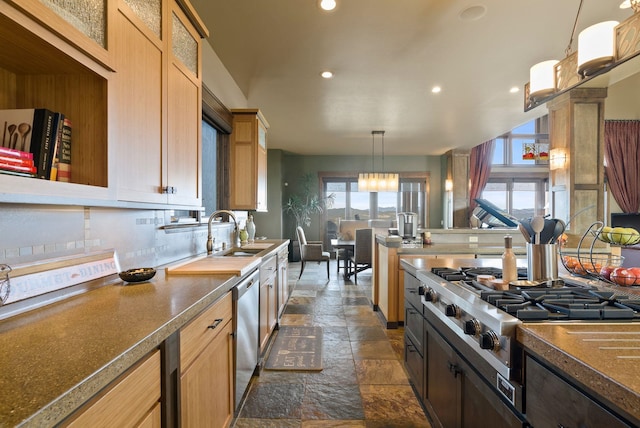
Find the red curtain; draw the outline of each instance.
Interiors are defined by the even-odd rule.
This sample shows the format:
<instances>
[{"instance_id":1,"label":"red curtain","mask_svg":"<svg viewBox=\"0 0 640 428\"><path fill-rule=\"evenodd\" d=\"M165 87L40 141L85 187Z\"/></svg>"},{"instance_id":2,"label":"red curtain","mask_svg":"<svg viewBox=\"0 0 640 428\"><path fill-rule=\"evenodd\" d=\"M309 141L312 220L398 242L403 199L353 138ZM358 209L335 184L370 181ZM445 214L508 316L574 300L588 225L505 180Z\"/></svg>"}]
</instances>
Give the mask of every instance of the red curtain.
<instances>
[{"instance_id":1,"label":"red curtain","mask_svg":"<svg viewBox=\"0 0 640 428\"><path fill-rule=\"evenodd\" d=\"M477 205L474 199L479 197L487 183L490 174L494 148L496 140L492 139L472 148L470 156L470 182L469 219L473 210Z\"/></svg>"},{"instance_id":2,"label":"red curtain","mask_svg":"<svg viewBox=\"0 0 640 428\"><path fill-rule=\"evenodd\" d=\"M634 120L606 120L605 125L605 172L612 195L624 213L638 213L640 205L640 121Z\"/></svg>"}]
</instances>

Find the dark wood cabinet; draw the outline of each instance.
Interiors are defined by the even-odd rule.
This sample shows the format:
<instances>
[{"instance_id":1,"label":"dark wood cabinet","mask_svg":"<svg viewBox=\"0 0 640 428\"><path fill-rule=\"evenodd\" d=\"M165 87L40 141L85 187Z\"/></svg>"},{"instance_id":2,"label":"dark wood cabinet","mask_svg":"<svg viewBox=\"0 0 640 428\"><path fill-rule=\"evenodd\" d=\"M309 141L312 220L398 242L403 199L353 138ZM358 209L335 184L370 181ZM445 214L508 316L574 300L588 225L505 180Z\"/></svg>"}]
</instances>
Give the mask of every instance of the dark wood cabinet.
<instances>
[{"instance_id":1,"label":"dark wood cabinet","mask_svg":"<svg viewBox=\"0 0 640 428\"><path fill-rule=\"evenodd\" d=\"M605 408L554 373L531 356L527 356L525 372L526 378L525 382L526 388L526 412L528 421L535 427L605 427L610 428L631 427Z\"/></svg>"},{"instance_id":2,"label":"dark wood cabinet","mask_svg":"<svg viewBox=\"0 0 640 428\"><path fill-rule=\"evenodd\" d=\"M490 387L473 369L442 337L430 324L426 321L426 333L427 337L425 358L427 366L427 400L435 417L444 428L455 427L483 427L502 428L521 427L525 424L513 411Z\"/></svg>"}]
</instances>

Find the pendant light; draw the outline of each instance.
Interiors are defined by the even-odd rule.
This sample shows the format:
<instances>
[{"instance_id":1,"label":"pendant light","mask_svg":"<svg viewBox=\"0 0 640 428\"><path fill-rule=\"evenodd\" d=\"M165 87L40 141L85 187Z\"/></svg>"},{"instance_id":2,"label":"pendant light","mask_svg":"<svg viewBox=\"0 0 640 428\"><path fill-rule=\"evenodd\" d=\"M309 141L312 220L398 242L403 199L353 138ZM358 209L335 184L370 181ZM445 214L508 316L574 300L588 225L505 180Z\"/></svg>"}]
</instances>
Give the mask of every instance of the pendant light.
<instances>
[{"instance_id":1,"label":"pendant light","mask_svg":"<svg viewBox=\"0 0 640 428\"><path fill-rule=\"evenodd\" d=\"M375 130L370 133L372 133L372 168L374 172L368 173L360 173L358 177L358 191L365 192L397 192L399 184L399 175L396 173L384 173L384 140L385 130ZM382 172L375 172L375 137L376 135L380 135L382 142Z\"/></svg>"},{"instance_id":2,"label":"pendant light","mask_svg":"<svg viewBox=\"0 0 640 428\"><path fill-rule=\"evenodd\" d=\"M615 35L614 28L620 23L617 21L606 21L588 27L581 32L578 37L578 73L583 76L589 76L603 68L614 62L615 46Z\"/></svg>"},{"instance_id":3,"label":"pendant light","mask_svg":"<svg viewBox=\"0 0 640 428\"><path fill-rule=\"evenodd\" d=\"M554 93L556 89L555 76L555 65L559 62L556 60L547 60L536 64L530 68L530 73L529 94L530 98L543 98Z\"/></svg>"}]
</instances>

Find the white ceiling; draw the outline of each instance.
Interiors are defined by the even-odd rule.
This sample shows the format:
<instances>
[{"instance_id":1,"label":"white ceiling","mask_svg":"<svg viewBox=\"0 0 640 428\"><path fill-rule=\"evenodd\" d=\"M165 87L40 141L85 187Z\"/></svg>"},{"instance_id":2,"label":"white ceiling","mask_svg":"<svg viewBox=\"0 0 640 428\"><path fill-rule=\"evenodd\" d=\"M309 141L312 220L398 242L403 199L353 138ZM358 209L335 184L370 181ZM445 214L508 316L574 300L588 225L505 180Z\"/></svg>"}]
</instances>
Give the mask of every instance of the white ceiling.
<instances>
[{"instance_id":1,"label":"white ceiling","mask_svg":"<svg viewBox=\"0 0 640 428\"><path fill-rule=\"evenodd\" d=\"M385 155L439 155L453 148L470 148L548 112L544 105L524 114L523 88L528 79L529 66L543 60L564 58L580 0L386 0L338 0L338 8L330 13L319 10L316 0L191 0L210 32L209 43L247 98L249 106L261 109L270 125L269 147L306 155L370 155L372 148L371 130L385 130ZM620 0L584 0L572 48L577 49L578 34L583 28L604 20L625 20L632 11L619 9ZM461 19L461 12L472 6L485 6L485 14L478 19ZM318 76L325 68L334 71L334 78L326 80ZM442 87L442 93L433 94L430 89L436 84ZM515 94L509 92L514 86L521 90Z\"/></svg>"}]
</instances>

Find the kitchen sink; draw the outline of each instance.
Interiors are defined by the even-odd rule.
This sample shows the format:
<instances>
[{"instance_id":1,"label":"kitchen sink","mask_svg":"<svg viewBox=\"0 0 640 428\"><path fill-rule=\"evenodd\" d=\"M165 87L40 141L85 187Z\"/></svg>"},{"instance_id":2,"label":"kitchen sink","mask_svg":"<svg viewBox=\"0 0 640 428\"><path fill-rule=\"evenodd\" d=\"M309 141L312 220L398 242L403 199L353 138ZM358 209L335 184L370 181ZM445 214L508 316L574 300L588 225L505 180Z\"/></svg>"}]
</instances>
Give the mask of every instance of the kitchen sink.
<instances>
[{"instance_id":1,"label":"kitchen sink","mask_svg":"<svg viewBox=\"0 0 640 428\"><path fill-rule=\"evenodd\" d=\"M257 255L258 253L262 251L262 250L257 249L257 250L238 248L233 248L222 254L222 256L227 257L252 257Z\"/></svg>"}]
</instances>

